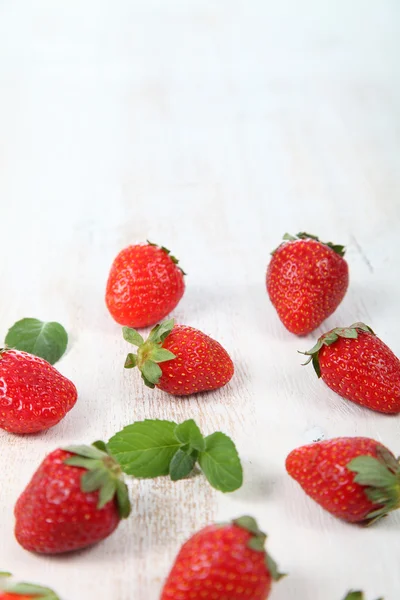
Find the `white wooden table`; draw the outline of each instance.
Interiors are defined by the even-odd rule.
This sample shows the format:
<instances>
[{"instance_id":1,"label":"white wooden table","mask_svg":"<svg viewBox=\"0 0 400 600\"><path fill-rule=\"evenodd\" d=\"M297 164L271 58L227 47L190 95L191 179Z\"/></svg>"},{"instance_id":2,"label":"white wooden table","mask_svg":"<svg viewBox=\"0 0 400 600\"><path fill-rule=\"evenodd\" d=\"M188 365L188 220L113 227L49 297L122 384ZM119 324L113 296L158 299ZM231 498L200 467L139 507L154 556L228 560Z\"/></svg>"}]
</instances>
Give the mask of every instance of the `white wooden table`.
<instances>
[{"instance_id":1,"label":"white wooden table","mask_svg":"<svg viewBox=\"0 0 400 600\"><path fill-rule=\"evenodd\" d=\"M272 600L341 600L347 588L364 588L368 598L399 599L400 512L368 531L344 524L321 511L284 472L286 453L316 436L372 435L400 453L400 419L378 415L344 401L318 381L310 368L302 368L297 349L308 349L322 329L303 340L285 332L267 298L264 281L269 254L284 233L305 230L346 245L352 283L344 301L323 329L364 319L399 355L400 351L399 299L400 149L399 5L397 0L276 1L260 0L69 0L1 0L0 5L0 71L1 335L18 319L27 316L62 322L70 333L69 350L57 367L79 387L79 403L61 424L42 435L19 437L0 432L0 567L21 578L53 586L64 600L155 600L180 544L197 529L214 520L252 513L269 534L268 548L289 576L273 588ZM66 443L106 439L129 422L144 418L197 419L205 434L220 428L235 439L245 467L245 486L236 493L225 496L210 489L202 478L173 484L163 479L132 484L133 517L103 544L67 557L45 558L27 553L14 541L12 512L15 500L46 453ZM200 328L219 340L235 359L236 375L227 387L206 397L179 400L143 387L138 374L122 369L127 346L104 306L104 290L110 264L121 247L148 238L171 248L188 274L186 292L174 315L179 321Z\"/></svg>"}]
</instances>

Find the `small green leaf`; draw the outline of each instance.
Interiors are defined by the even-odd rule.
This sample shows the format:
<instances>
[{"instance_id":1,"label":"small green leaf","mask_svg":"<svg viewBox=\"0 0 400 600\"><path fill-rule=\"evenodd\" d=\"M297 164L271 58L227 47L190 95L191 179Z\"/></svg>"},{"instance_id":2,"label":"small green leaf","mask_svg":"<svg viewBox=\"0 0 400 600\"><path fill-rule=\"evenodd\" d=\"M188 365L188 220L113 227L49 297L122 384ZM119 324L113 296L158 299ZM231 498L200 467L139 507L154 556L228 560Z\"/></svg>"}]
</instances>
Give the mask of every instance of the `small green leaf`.
<instances>
[{"instance_id":1,"label":"small green leaf","mask_svg":"<svg viewBox=\"0 0 400 600\"><path fill-rule=\"evenodd\" d=\"M7 592L19 595L31 596L35 598L35 600L59 600L59 597L49 588L44 587L28 583L21 582L10 586L6 588Z\"/></svg>"},{"instance_id":2,"label":"small green leaf","mask_svg":"<svg viewBox=\"0 0 400 600\"><path fill-rule=\"evenodd\" d=\"M234 520L233 523L239 527L244 529L250 532L256 536L264 535L264 542L266 536L261 531L258 526L257 522L252 516L244 515Z\"/></svg>"},{"instance_id":3,"label":"small green leaf","mask_svg":"<svg viewBox=\"0 0 400 600\"><path fill-rule=\"evenodd\" d=\"M358 337L358 333L356 329L346 328L336 328L335 331L338 337L339 336L345 338L351 339L355 339Z\"/></svg>"},{"instance_id":4,"label":"small green leaf","mask_svg":"<svg viewBox=\"0 0 400 600\"><path fill-rule=\"evenodd\" d=\"M122 330L123 332L123 336L126 341L136 346L141 346L144 342L144 340L142 336L134 329L127 327L123 327Z\"/></svg>"},{"instance_id":5,"label":"small green leaf","mask_svg":"<svg viewBox=\"0 0 400 600\"><path fill-rule=\"evenodd\" d=\"M396 486L397 480L395 476L377 459L371 456L358 456L349 462L347 466L348 469L356 473L355 482L361 485L383 488L394 486Z\"/></svg>"},{"instance_id":6,"label":"small green leaf","mask_svg":"<svg viewBox=\"0 0 400 600\"><path fill-rule=\"evenodd\" d=\"M66 465L78 467L88 470L94 470L103 467L103 460L97 460L90 458L86 458L76 455L68 458L64 461Z\"/></svg>"},{"instance_id":7,"label":"small green leaf","mask_svg":"<svg viewBox=\"0 0 400 600\"><path fill-rule=\"evenodd\" d=\"M186 477L190 474L193 469L195 462L195 458L181 449L179 449L175 454L170 462L169 471L170 476L172 481L176 481L182 479Z\"/></svg>"},{"instance_id":8,"label":"small green leaf","mask_svg":"<svg viewBox=\"0 0 400 600\"><path fill-rule=\"evenodd\" d=\"M120 516L122 519L126 518L130 515L131 511L131 505L129 499L128 489L126 483L118 479L117 478L116 483L117 502Z\"/></svg>"},{"instance_id":9,"label":"small green leaf","mask_svg":"<svg viewBox=\"0 0 400 600\"><path fill-rule=\"evenodd\" d=\"M201 468L209 482L214 488L224 492L231 492L241 487L243 480L242 466L235 446L231 439L221 432L217 432L205 438L206 447L205 451L200 452L198 460Z\"/></svg>"},{"instance_id":10,"label":"small green leaf","mask_svg":"<svg viewBox=\"0 0 400 600\"><path fill-rule=\"evenodd\" d=\"M150 359L153 361L157 363L168 361L176 358L176 355L174 354L168 350L163 348L159 348L155 347L152 351L150 355Z\"/></svg>"},{"instance_id":11,"label":"small green leaf","mask_svg":"<svg viewBox=\"0 0 400 600\"><path fill-rule=\"evenodd\" d=\"M363 600L364 598L364 596L363 592L359 591L351 591L353 592L349 592L344 599L345 600Z\"/></svg>"},{"instance_id":12,"label":"small green leaf","mask_svg":"<svg viewBox=\"0 0 400 600\"><path fill-rule=\"evenodd\" d=\"M98 441L93 442L92 446L104 453L106 454L107 452L106 444L101 440L96 440Z\"/></svg>"},{"instance_id":13,"label":"small green leaf","mask_svg":"<svg viewBox=\"0 0 400 600\"><path fill-rule=\"evenodd\" d=\"M149 382L153 384L157 384L162 374L162 371L158 364L153 362L152 360L146 360L142 366L141 371L145 379Z\"/></svg>"},{"instance_id":14,"label":"small green leaf","mask_svg":"<svg viewBox=\"0 0 400 600\"><path fill-rule=\"evenodd\" d=\"M276 562L266 551L265 558L265 562L271 576L274 581L278 581L287 575L286 573L280 573Z\"/></svg>"},{"instance_id":15,"label":"small green leaf","mask_svg":"<svg viewBox=\"0 0 400 600\"><path fill-rule=\"evenodd\" d=\"M175 323L175 319L169 319L155 326L151 331L147 340L147 342L162 343L173 329Z\"/></svg>"},{"instance_id":16,"label":"small green leaf","mask_svg":"<svg viewBox=\"0 0 400 600\"><path fill-rule=\"evenodd\" d=\"M86 493L90 493L100 489L101 486L106 483L109 477L109 473L107 469L100 467L100 468L89 470L84 473L81 479L81 487L82 491Z\"/></svg>"},{"instance_id":17,"label":"small green leaf","mask_svg":"<svg viewBox=\"0 0 400 600\"><path fill-rule=\"evenodd\" d=\"M55 322L43 322L37 319L31 318L25 318L15 323L9 330L6 337L5 342L7 346L36 355L46 360L51 364L56 363L62 356L66 349L68 341L68 336L63 326Z\"/></svg>"},{"instance_id":18,"label":"small green leaf","mask_svg":"<svg viewBox=\"0 0 400 600\"><path fill-rule=\"evenodd\" d=\"M104 445L104 442L96 442L90 446L84 445L70 445L63 448L66 451L70 452L79 456L96 459L104 459L105 450L103 450L94 444L100 444L100 443Z\"/></svg>"},{"instance_id":19,"label":"small green leaf","mask_svg":"<svg viewBox=\"0 0 400 600\"><path fill-rule=\"evenodd\" d=\"M11 577L12 574L9 572L1 571L0 573L0 577Z\"/></svg>"},{"instance_id":20,"label":"small green leaf","mask_svg":"<svg viewBox=\"0 0 400 600\"><path fill-rule=\"evenodd\" d=\"M103 484L100 488L98 508L101 509L113 499L117 490L117 479L107 476Z\"/></svg>"},{"instance_id":21,"label":"small green leaf","mask_svg":"<svg viewBox=\"0 0 400 600\"><path fill-rule=\"evenodd\" d=\"M111 438L107 445L108 450L121 466L122 470L127 474L142 478L150 478L169 474L169 466L173 456L182 444L176 439L175 432L176 423L170 421L158 420L146 420L134 423L126 427Z\"/></svg>"},{"instance_id":22,"label":"small green leaf","mask_svg":"<svg viewBox=\"0 0 400 600\"><path fill-rule=\"evenodd\" d=\"M266 537L265 536L263 537L258 536L250 538L250 539L248 543L248 547L258 552L265 552L265 541Z\"/></svg>"},{"instance_id":23,"label":"small green leaf","mask_svg":"<svg viewBox=\"0 0 400 600\"><path fill-rule=\"evenodd\" d=\"M190 447L197 450L201 452L205 450L205 442L203 437L199 428L193 419L189 419L180 424L176 426L175 433L178 440L183 444L189 444Z\"/></svg>"},{"instance_id":24,"label":"small green leaf","mask_svg":"<svg viewBox=\"0 0 400 600\"><path fill-rule=\"evenodd\" d=\"M137 355L133 354L134 353L129 353L126 358L124 366L124 368L128 369L133 368L137 366Z\"/></svg>"},{"instance_id":25,"label":"small green leaf","mask_svg":"<svg viewBox=\"0 0 400 600\"><path fill-rule=\"evenodd\" d=\"M399 460L385 447L379 445L376 450L378 459L390 469L393 473L398 474L400 470Z\"/></svg>"}]
</instances>

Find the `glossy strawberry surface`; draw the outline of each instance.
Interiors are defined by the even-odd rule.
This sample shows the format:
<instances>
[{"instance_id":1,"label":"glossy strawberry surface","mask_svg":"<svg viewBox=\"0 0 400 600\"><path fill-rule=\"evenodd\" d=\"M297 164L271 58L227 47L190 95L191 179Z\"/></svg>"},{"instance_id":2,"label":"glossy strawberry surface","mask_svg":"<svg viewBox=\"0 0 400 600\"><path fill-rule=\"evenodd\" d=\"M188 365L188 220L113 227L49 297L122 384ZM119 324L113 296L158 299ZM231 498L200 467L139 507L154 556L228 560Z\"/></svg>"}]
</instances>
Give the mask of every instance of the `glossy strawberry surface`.
<instances>
[{"instance_id":1,"label":"glossy strawberry surface","mask_svg":"<svg viewBox=\"0 0 400 600\"><path fill-rule=\"evenodd\" d=\"M348 469L348 464L358 456L368 456L377 457L377 451L382 445L370 438L358 437L350 437L327 440L300 447L292 451L286 459L286 470L301 486L306 493L325 509L335 516L350 522L363 522L371 512L377 509L379 505L372 502L366 495L366 487L355 482L355 473Z\"/></svg>"},{"instance_id":2,"label":"glossy strawberry surface","mask_svg":"<svg viewBox=\"0 0 400 600\"><path fill-rule=\"evenodd\" d=\"M162 371L162 375L157 385L161 390L177 395L187 395L219 388L227 384L234 374L234 365L229 355L220 343L195 328L177 324L173 327L172 331L164 341L162 347L172 352L176 358L172 360L164 362L159 365Z\"/></svg>"},{"instance_id":3,"label":"glossy strawberry surface","mask_svg":"<svg viewBox=\"0 0 400 600\"><path fill-rule=\"evenodd\" d=\"M71 453L58 449L47 456L37 470L15 505L15 535L18 542L27 550L44 554L56 554L80 549L103 540L115 530L121 520L115 500L110 501L101 509L97 508L99 492L84 493L81 489L81 478L86 469L78 467L66 465L64 461Z\"/></svg>"},{"instance_id":4,"label":"glossy strawberry surface","mask_svg":"<svg viewBox=\"0 0 400 600\"><path fill-rule=\"evenodd\" d=\"M115 259L112 265L107 284L106 293L106 304L114 320L121 325L132 327L141 328L155 324L169 314L177 305L183 295L185 288L183 271L177 266L176 261L167 250L151 244L131 245L121 251Z\"/></svg>"},{"instance_id":5,"label":"glossy strawberry surface","mask_svg":"<svg viewBox=\"0 0 400 600\"><path fill-rule=\"evenodd\" d=\"M306 335L314 330L335 311L345 295L349 283L348 266L344 258L327 245L314 239L299 239L283 243L273 254L268 267L266 279L267 290L271 301L275 308L281 321L289 331L298 335Z\"/></svg>"},{"instance_id":6,"label":"glossy strawberry surface","mask_svg":"<svg viewBox=\"0 0 400 600\"><path fill-rule=\"evenodd\" d=\"M73 383L62 375L51 365L43 359L25 352L10 349L0 352L0 428L10 432L19 434L40 432L57 424L75 404L77 399L77 392Z\"/></svg>"},{"instance_id":7,"label":"glossy strawberry surface","mask_svg":"<svg viewBox=\"0 0 400 600\"><path fill-rule=\"evenodd\" d=\"M211 525L198 532L183 545L177 557L163 589L160 600L264 600L268 597L271 587L272 578L266 566L264 553L255 551L247 545L252 535L247 531L233 524L223 526Z\"/></svg>"}]
</instances>

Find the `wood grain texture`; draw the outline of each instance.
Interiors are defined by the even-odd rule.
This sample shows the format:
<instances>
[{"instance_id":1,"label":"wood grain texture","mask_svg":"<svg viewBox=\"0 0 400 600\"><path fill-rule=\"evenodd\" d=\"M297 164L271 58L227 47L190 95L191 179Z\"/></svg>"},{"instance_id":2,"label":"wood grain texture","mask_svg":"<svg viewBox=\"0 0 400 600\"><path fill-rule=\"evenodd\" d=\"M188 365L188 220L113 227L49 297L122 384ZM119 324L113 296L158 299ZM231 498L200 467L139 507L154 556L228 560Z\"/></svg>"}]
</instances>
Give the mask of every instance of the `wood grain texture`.
<instances>
[{"instance_id":1,"label":"wood grain texture","mask_svg":"<svg viewBox=\"0 0 400 600\"><path fill-rule=\"evenodd\" d=\"M305 496L284 472L284 457L292 448L322 434L326 437L361 434L375 437L400 453L400 420L368 412L339 398L303 367L297 349L308 349L317 335L299 340L284 330L266 296L264 280L269 254L285 231L307 230L348 246L351 286L341 306L323 328L365 319L398 355L400 351L399 297L400 151L399 3L395 0L318 1L174 0L73 0L69 2L4 0L0 4L0 191L2 251L0 262L2 293L0 309L1 335L16 320L25 316L61 321L70 333L69 350L57 367L79 387L79 403L61 424L41 436L17 437L1 432L0 568L14 572L18 577L55 586L63 599L155 600L181 541L211 520L252 513L269 534L269 548L283 570L291 574L273 589L272 600L340 600L348 588L364 588L369 598L399 599L400 516L393 515L373 529L363 530L337 522ZM13 537L13 504L44 454L63 444L105 439L122 426L141 418L197 419L206 434L219 427L235 439L245 466L245 486L227 497L210 490L201 478L174 484L161 480L131 484L134 514L109 540L85 552L55 559L31 555L19 548ZM203 330L222 342L235 360L236 374L230 385L216 393L180 400L143 388L137 374L122 370L127 346L104 306L104 288L110 264L121 247L148 238L173 249L187 273L187 290L174 315L180 321Z\"/></svg>"}]
</instances>

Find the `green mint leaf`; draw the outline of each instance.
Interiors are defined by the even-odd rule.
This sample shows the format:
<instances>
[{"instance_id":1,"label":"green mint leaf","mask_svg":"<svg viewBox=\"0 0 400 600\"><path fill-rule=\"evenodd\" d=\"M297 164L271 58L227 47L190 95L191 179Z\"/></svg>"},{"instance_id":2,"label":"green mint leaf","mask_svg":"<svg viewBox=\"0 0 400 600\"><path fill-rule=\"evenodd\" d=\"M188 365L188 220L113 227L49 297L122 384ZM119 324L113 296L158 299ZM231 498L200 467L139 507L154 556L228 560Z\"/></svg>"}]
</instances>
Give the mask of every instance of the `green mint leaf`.
<instances>
[{"instance_id":1,"label":"green mint leaf","mask_svg":"<svg viewBox=\"0 0 400 600\"><path fill-rule=\"evenodd\" d=\"M179 449L175 454L172 459L169 468L169 473L172 481L176 481L182 479L186 477L190 474L193 469L195 462L195 458L181 449Z\"/></svg>"},{"instance_id":2,"label":"green mint leaf","mask_svg":"<svg viewBox=\"0 0 400 600\"><path fill-rule=\"evenodd\" d=\"M68 341L68 336L63 326L55 322L43 322L37 319L31 318L25 318L15 323L9 330L5 339L5 344L10 347L36 355L46 360L51 364L56 363L62 356L66 349Z\"/></svg>"},{"instance_id":3,"label":"green mint leaf","mask_svg":"<svg viewBox=\"0 0 400 600\"><path fill-rule=\"evenodd\" d=\"M177 358L175 357L177 356L168 350L163 348L159 348L155 347L152 351L150 355L151 360L157 363L168 361Z\"/></svg>"},{"instance_id":4,"label":"green mint leaf","mask_svg":"<svg viewBox=\"0 0 400 600\"><path fill-rule=\"evenodd\" d=\"M211 486L220 491L225 492L231 492L241 487L243 480L243 475L241 463L235 446L232 440L226 435L220 432L217 432L205 438L206 448L203 452L200 452L198 460L200 466Z\"/></svg>"},{"instance_id":5,"label":"green mint leaf","mask_svg":"<svg viewBox=\"0 0 400 600\"><path fill-rule=\"evenodd\" d=\"M122 328L123 334L123 336L126 341L136 346L139 346L143 344L144 340L142 336L134 329L128 327L124 327Z\"/></svg>"},{"instance_id":6,"label":"green mint leaf","mask_svg":"<svg viewBox=\"0 0 400 600\"><path fill-rule=\"evenodd\" d=\"M107 445L108 451L117 461L125 473L142 478L152 478L169 474L169 466L173 457L182 444L176 438L174 434L176 423L162 420L145 420L129 425L112 437Z\"/></svg>"},{"instance_id":7,"label":"green mint leaf","mask_svg":"<svg viewBox=\"0 0 400 600\"><path fill-rule=\"evenodd\" d=\"M134 353L129 353L126 358L124 366L124 368L128 369L136 367L137 363L137 355L133 354Z\"/></svg>"},{"instance_id":8,"label":"green mint leaf","mask_svg":"<svg viewBox=\"0 0 400 600\"><path fill-rule=\"evenodd\" d=\"M205 441L203 437L199 428L193 419L190 419L176 426L175 433L178 440L183 444L189 444L190 447L197 450L201 452L205 450Z\"/></svg>"},{"instance_id":9,"label":"green mint leaf","mask_svg":"<svg viewBox=\"0 0 400 600\"><path fill-rule=\"evenodd\" d=\"M158 364L153 362L152 360L146 360L142 366L141 370L144 380L154 385L157 384L162 374L162 371Z\"/></svg>"}]
</instances>

